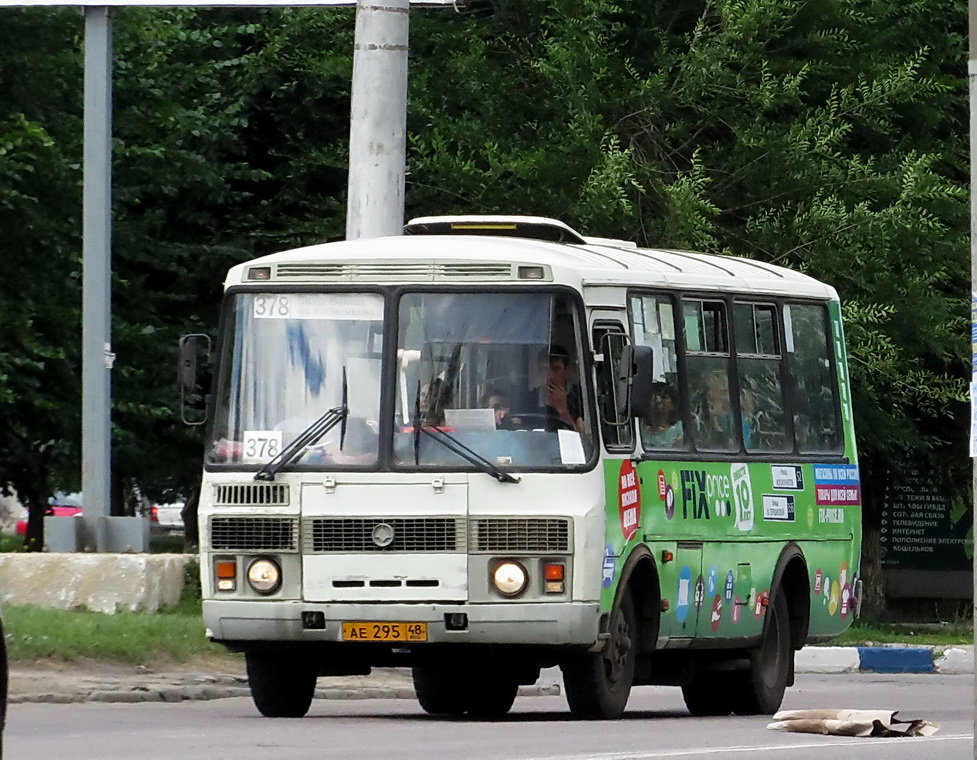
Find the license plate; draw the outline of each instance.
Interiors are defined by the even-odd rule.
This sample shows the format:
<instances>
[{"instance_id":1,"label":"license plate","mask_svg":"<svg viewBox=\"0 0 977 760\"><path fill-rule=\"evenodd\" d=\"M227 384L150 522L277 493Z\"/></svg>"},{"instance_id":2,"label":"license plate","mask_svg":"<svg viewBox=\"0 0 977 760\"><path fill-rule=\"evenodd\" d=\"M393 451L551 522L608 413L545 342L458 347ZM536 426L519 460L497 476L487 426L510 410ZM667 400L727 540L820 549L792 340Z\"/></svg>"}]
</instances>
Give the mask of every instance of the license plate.
<instances>
[{"instance_id":1,"label":"license plate","mask_svg":"<svg viewBox=\"0 0 977 760\"><path fill-rule=\"evenodd\" d=\"M421 622L396 622L398 623L366 621L362 622L342 622L342 636L344 641L391 642L423 642L428 640L427 623Z\"/></svg>"}]
</instances>

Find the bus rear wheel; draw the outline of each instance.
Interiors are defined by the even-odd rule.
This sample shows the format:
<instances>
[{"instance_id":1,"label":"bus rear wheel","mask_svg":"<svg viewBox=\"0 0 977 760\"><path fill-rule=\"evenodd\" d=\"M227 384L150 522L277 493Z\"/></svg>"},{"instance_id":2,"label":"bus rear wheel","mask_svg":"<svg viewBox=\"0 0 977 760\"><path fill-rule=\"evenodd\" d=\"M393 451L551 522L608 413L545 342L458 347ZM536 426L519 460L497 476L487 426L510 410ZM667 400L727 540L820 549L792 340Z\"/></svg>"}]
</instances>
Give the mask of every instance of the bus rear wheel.
<instances>
[{"instance_id":1,"label":"bus rear wheel","mask_svg":"<svg viewBox=\"0 0 977 760\"><path fill-rule=\"evenodd\" d=\"M778 710L783 700L789 676L791 652L790 637L790 626L786 595L779 589L768 606L765 633L761 644L750 652L751 667L748 671L735 674L734 689L741 696L732 707L737 715L772 715Z\"/></svg>"},{"instance_id":2,"label":"bus rear wheel","mask_svg":"<svg viewBox=\"0 0 977 760\"><path fill-rule=\"evenodd\" d=\"M627 704L634 677L638 643L638 628L634 605L630 593L625 592L611 615L610 635L603 650L598 653L582 655L563 662L561 666L568 705L572 714L576 717L588 719L616 719L622 715Z\"/></svg>"},{"instance_id":3,"label":"bus rear wheel","mask_svg":"<svg viewBox=\"0 0 977 760\"><path fill-rule=\"evenodd\" d=\"M259 712L266 717L300 718L308 712L315 692L317 673L306 660L292 654L257 652L246 652L246 667L252 699Z\"/></svg>"},{"instance_id":4,"label":"bus rear wheel","mask_svg":"<svg viewBox=\"0 0 977 760\"><path fill-rule=\"evenodd\" d=\"M412 677L416 696L422 709L429 714L458 716L466 712L468 705L465 683L459 668L449 668L424 665L412 667Z\"/></svg>"},{"instance_id":5,"label":"bus rear wheel","mask_svg":"<svg viewBox=\"0 0 977 760\"><path fill-rule=\"evenodd\" d=\"M692 681L682 687L683 698L690 713L694 716L729 716L733 710L732 699L733 692L727 674L707 673L694 677Z\"/></svg>"}]
</instances>

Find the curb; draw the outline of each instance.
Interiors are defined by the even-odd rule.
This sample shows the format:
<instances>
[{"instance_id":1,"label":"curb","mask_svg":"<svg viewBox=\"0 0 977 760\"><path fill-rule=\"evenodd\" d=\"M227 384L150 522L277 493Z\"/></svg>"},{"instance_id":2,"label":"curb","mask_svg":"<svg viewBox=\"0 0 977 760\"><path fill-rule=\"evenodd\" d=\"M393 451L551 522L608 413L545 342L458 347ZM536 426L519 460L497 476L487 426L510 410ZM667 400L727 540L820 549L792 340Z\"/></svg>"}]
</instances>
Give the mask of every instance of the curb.
<instances>
[{"instance_id":1,"label":"curb","mask_svg":"<svg viewBox=\"0 0 977 760\"><path fill-rule=\"evenodd\" d=\"M229 685L181 686L157 688L136 687L126 690L100 690L70 694L65 693L11 694L8 700L10 704L38 703L65 704L89 702L110 703L128 703L202 701L239 697L250 697L250 691L247 685ZM410 687L378 687L339 688L318 688L315 693L315 699L416 699L415 690ZM558 696L561 692L559 684L520 686L518 696Z\"/></svg>"},{"instance_id":2,"label":"curb","mask_svg":"<svg viewBox=\"0 0 977 760\"><path fill-rule=\"evenodd\" d=\"M973 646L959 646L944 649L930 646L891 646L867 647L806 647L795 654L795 673L834 674L860 672L883 673L919 673L974 674L974 659Z\"/></svg>"}]
</instances>

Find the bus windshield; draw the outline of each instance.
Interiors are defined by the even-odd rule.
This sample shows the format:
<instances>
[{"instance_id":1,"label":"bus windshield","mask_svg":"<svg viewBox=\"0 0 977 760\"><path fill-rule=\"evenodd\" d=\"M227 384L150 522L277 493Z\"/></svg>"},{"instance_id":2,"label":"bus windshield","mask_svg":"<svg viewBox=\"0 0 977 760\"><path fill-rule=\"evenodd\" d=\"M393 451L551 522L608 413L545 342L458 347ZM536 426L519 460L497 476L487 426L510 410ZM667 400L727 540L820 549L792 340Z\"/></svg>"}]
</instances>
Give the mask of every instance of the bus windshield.
<instances>
[{"instance_id":1,"label":"bus windshield","mask_svg":"<svg viewBox=\"0 0 977 760\"><path fill-rule=\"evenodd\" d=\"M467 457L459 453L458 444L497 467L560 468L587 463L592 447L580 373L581 341L571 301L566 296L549 293L437 293L406 293L399 301L398 363L393 458L395 467L464 465Z\"/></svg>"},{"instance_id":2,"label":"bus windshield","mask_svg":"<svg viewBox=\"0 0 977 760\"><path fill-rule=\"evenodd\" d=\"M266 463L330 409L343 405L345 376L348 410L346 438L340 451L340 426L334 427L322 440L314 441L292 461L304 465L327 464L374 465L378 458L378 427L383 341L384 296L364 293L242 293L234 296L217 386L217 404L208 463Z\"/></svg>"}]
</instances>

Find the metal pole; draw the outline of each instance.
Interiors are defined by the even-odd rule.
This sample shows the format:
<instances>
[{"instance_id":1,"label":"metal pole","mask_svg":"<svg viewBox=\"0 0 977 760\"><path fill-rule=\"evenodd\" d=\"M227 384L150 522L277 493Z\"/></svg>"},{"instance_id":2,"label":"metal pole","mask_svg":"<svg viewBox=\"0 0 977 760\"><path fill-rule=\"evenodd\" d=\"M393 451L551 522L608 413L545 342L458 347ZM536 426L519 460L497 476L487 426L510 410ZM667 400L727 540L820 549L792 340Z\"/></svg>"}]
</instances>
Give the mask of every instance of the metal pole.
<instances>
[{"instance_id":1,"label":"metal pole","mask_svg":"<svg viewBox=\"0 0 977 760\"><path fill-rule=\"evenodd\" d=\"M977 0L968 0L969 30L969 48L968 71L970 121L970 146L971 247L972 335L971 426L970 454L973 458L977 452L976 424L977 418L977 373ZM972 622L974 626L974 672L977 673L977 615L973 614L977 607L977 550L972 555L973 574ZM974 525L972 546L977 549L977 458L972 461L972 504ZM977 760L977 677L974 681L973 758Z\"/></svg>"},{"instance_id":2,"label":"metal pole","mask_svg":"<svg viewBox=\"0 0 977 760\"><path fill-rule=\"evenodd\" d=\"M401 234L404 221L404 204L408 41L409 29L409 0L383 0L383 6L367 0L359 0L357 6L351 98L351 117L346 238L353 239Z\"/></svg>"},{"instance_id":3,"label":"metal pole","mask_svg":"<svg viewBox=\"0 0 977 760\"><path fill-rule=\"evenodd\" d=\"M84 519L94 535L95 548L102 551L106 546L106 518L109 513L111 419L110 414L111 324L111 246L112 10L104 6L85 6L84 81L83 262L82 482L84 497Z\"/></svg>"}]
</instances>

